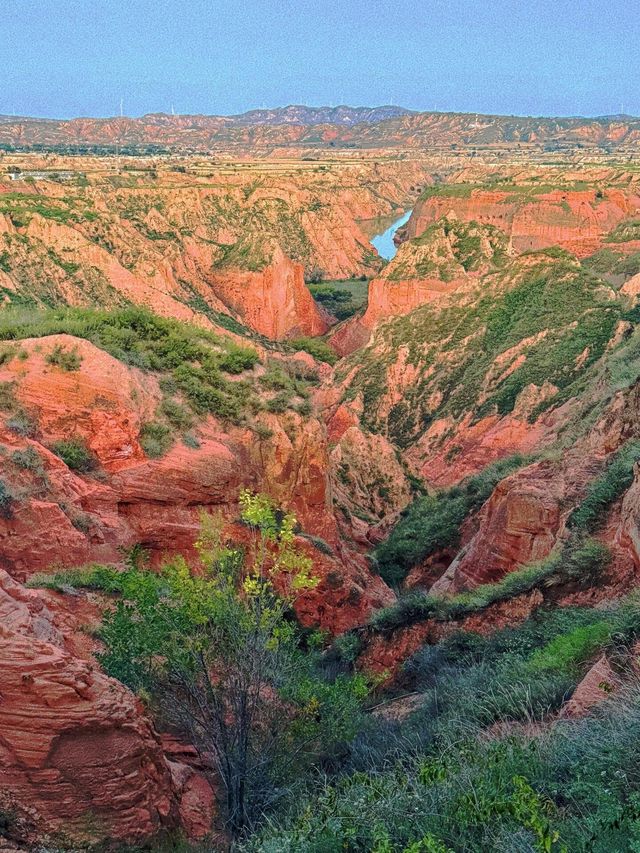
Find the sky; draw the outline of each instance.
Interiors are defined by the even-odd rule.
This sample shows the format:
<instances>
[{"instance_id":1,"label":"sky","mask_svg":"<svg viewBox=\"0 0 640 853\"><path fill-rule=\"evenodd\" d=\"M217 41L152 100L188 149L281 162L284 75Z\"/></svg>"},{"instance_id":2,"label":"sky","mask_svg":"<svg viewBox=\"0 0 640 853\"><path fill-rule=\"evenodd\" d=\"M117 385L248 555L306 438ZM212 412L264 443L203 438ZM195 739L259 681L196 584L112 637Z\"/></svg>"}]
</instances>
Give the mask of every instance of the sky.
<instances>
[{"instance_id":1,"label":"sky","mask_svg":"<svg viewBox=\"0 0 640 853\"><path fill-rule=\"evenodd\" d=\"M0 113L62 118L118 115L122 98L124 113L131 116L154 112L231 114L262 106L275 107L292 103L370 105L395 103L412 109L530 115L600 115L624 112L640 116L640 10L635 0L296 0L0 0Z\"/></svg>"}]
</instances>

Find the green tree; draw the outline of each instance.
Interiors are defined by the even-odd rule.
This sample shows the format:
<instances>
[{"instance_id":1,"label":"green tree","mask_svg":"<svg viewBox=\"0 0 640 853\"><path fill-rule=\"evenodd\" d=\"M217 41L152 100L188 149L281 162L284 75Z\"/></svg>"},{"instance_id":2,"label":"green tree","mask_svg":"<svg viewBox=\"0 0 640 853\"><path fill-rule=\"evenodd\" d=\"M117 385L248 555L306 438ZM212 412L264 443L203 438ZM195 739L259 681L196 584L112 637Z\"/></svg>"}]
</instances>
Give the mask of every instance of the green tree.
<instances>
[{"instance_id":1,"label":"green tree","mask_svg":"<svg viewBox=\"0 0 640 853\"><path fill-rule=\"evenodd\" d=\"M303 651L291 609L295 596L319 583L312 573L312 561L296 546L294 515L279 511L267 497L241 493L241 518L249 533L247 552L224 539L222 520L204 515L201 535L197 545L202 569L194 574L182 558L172 560L158 573L131 568L121 575L121 598L104 619L102 635L106 648L100 659L106 670L146 698L160 724L182 734L212 763L230 833L237 837L249 831L276 799L282 783L312 765L328 748L352 736L367 689L365 678L340 676L332 682L321 677L317 653ZM275 593L274 579L285 595Z\"/></svg>"}]
</instances>

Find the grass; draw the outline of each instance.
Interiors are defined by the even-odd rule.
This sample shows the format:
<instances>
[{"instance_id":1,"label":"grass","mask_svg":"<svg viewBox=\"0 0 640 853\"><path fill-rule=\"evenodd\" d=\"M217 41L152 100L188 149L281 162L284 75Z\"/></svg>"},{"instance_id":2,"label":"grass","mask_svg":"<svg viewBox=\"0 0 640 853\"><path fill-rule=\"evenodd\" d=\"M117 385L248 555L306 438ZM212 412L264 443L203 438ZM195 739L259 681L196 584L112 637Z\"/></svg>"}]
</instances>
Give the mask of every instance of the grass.
<instances>
[{"instance_id":1,"label":"grass","mask_svg":"<svg viewBox=\"0 0 640 853\"><path fill-rule=\"evenodd\" d=\"M117 570L111 567L98 564L92 564L88 566L60 571L52 574L46 573L33 574L26 585L31 588L42 588L51 589L63 593L67 588L84 589L109 593L116 593L121 591L120 574Z\"/></svg>"},{"instance_id":2,"label":"grass","mask_svg":"<svg viewBox=\"0 0 640 853\"><path fill-rule=\"evenodd\" d=\"M142 308L130 307L107 312L89 309L71 308L40 312L34 311L5 311L0 318L0 340L10 341L30 337L44 337L55 334L67 334L86 339L126 364L147 371L171 375L175 385L183 394L192 411L202 415L211 413L226 421L239 422L252 407L254 396L250 382L227 380L225 374L237 375L251 371L260 358L253 348L241 346L227 338L171 319L161 318ZM57 363L62 361L68 370L75 363L66 355L59 353L54 356Z\"/></svg>"},{"instance_id":3,"label":"grass","mask_svg":"<svg viewBox=\"0 0 640 853\"><path fill-rule=\"evenodd\" d=\"M529 658L528 665L534 673L538 673L550 670L559 670L573 672L578 671L583 664L593 658L595 654L607 644L611 637L612 627L609 620L601 620L590 625L577 627L568 633L557 636L545 646L537 651Z\"/></svg>"},{"instance_id":4,"label":"grass","mask_svg":"<svg viewBox=\"0 0 640 853\"><path fill-rule=\"evenodd\" d=\"M434 596L418 591L409 593L390 606L373 613L369 624L376 631L391 632L428 619L447 621L482 611L494 604L508 600L538 588L572 582L584 585L593 585L606 569L610 561L610 553L606 547L595 540L576 540L539 562L527 565L508 573L499 581L478 586L472 590L447 597Z\"/></svg>"},{"instance_id":5,"label":"grass","mask_svg":"<svg viewBox=\"0 0 640 853\"><path fill-rule=\"evenodd\" d=\"M640 632L640 610L634 597L607 610L591 608L544 609L519 626L500 630L488 637L458 631L437 644L424 646L404 665L402 688L418 693L419 707L404 721L374 716L345 750L336 767L292 789L287 803L243 849L257 853L326 853L332 850L401 852L430 851L557 853L584 851L634 850L640 835L640 747L640 694L635 687L606 702L592 717L543 727L569 697L597 654L612 649L612 637L618 637L618 655L629 664L629 649ZM530 735L513 723L535 723L538 731ZM490 728L496 723L508 724L506 734Z\"/></svg>"},{"instance_id":6,"label":"grass","mask_svg":"<svg viewBox=\"0 0 640 853\"><path fill-rule=\"evenodd\" d=\"M291 339L287 342L287 349L294 351L305 351L311 355L319 361L333 365L338 361L338 356L328 343L321 338L303 337Z\"/></svg>"},{"instance_id":7,"label":"grass","mask_svg":"<svg viewBox=\"0 0 640 853\"><path fill-rule=\"evenodd\" d=\"M456 293L437 304L428 304L378 326L370 346L341 361L339 379L349 377L342 399L350 400L361 394L364 404L362 422L368 430L385 434L400 447L410 447L436 419L450 417L456 420L471 412L476 420L496 413L503 415L512 412L521 393L529 386L556 386L528 415L532 418L581 391L577 383L602 356L626 307L617 300L608 285L570 259L537 253L538 263L516 259L481 282L474 293ZM414 368L415 379L403 389L403 400L389 411L383 403L387 398L387 375L401 349L406 351L406 362Z\"/></svg>"},{"instance_id":8,"label":"grass","mask_svg":"<svg viewBox=\"0 0 640 853\"><path fill-rule=\"evenodd\" d=\"M45 359L48 364L55 366L66 372L74 372L79 370L82 363L82 359L75 347L71 350L67 349L60 344L56 344L52 350L46 355Z\"/></svg>"},{"instance_id":9,"label":"grass","mask_svg":"<svg viewBox=\"0 0 640 853\"><path fill-rule=\"evenodd\" d=\"M78 473L90 473L98 468L98 461L95 455L88 447L84 439L79 436L75 436L68 439L54 442L50 447L51 451L57 455L67 466L69 469Z\"/></svg>"},{"instance_id":10,"label":"grass","mask_svg":"<svg viewBox=\"0 0 640 853\"><path fill-rule=\"evenodd\" d=\"M491 494L498 482L530 461L524 457L516 455L496 462L478 474L468 478L458 486L439 493L418 498L403 513L387 539L376 548L374 555L379 573L388 584L395 586L402 582L412 567L439 551L457 546L460 534L460 526L467 516L481 507Z\"/></svg>"},{"instance_id":11,"label":"grass","mask_svg":"<svg viewBox=\"0 0 640 853\"><path fill-rule=\"evenodd\" d=\"M347 319L367 306L369 284L367 280L356 279L341 281L324 281L317 283L309 283L308 287L315 301L340 321Z\"/></svg>"},{"instance_id":12,"label":"grass","mask_svg":"<svg viewBox=\"0 0 640 853\"><path fill-rule=\"evenodd\" d=\"M616 243L627 242L635 240L640 240L640 219L632 219L621 222L611 231L604 237L604 242L611 243Z\"/></svg>"},{"instance_id":13,"label":"grass","mask_svg":"<svg viewBox=\"0 0 640 853\"><path fill-rule=\"evenodd\" d=\"M608 509L629 487L633 481L635 464L640 460L640 441L632 440L626 443L611 456L601 474L589 485L585 498L571 514L568 521L568 526L573 529L594 532L605 522Z\"/></svg>"}]
</instances>

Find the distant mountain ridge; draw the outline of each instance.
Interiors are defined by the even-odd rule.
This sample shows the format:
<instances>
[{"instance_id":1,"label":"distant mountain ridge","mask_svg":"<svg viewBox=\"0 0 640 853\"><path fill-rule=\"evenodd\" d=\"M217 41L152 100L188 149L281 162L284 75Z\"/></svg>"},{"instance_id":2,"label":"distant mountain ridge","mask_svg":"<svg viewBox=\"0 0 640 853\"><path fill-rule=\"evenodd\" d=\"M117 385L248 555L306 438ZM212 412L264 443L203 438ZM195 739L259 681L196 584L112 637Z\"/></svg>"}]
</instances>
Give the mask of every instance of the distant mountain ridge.
<instances>
[{"instance_id":1,"label":"distant mountain ridge","mask_svg":"<svg viewBox=\"0 0 640 853\"><path fill-rule=\"evenodd\" d=\"M290 105L282 108L254 110L231 116L149 114L141 117L80 118L63 120L8 116L0 116L0 145L27 148L47 147L110 146L152 147L180 151L254 150L262 152L278 147L331 147L372 148L398 147L425 149L446 146L472 146L521 144L620 147L634 147L640 144L640 119L622 115L591 118L575 117L547 118L456 113L414 112L398 106L360 107L309 107L302 105Z\"/></svg>"}]
</instances>

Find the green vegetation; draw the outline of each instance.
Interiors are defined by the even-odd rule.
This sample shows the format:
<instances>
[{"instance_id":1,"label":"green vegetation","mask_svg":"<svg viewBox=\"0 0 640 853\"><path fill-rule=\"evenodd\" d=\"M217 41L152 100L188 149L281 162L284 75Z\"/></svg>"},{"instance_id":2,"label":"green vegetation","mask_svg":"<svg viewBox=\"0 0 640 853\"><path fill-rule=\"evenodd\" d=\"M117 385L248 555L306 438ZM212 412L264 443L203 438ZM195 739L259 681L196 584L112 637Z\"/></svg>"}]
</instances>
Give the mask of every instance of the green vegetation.
<instances>
[{"instance_id":1,"label":"green vegetation","mask_svg":"<svg viewBox=\"0 0 640 853\"><path fill-rule=\"evenodd\" d=\"M595 540L572 541L568 546L553 553L544 560L510 572L498 582L480 585L472 590L447 597L441 597L417 591L404 595L395 603L374 613L369 623L375 630L388 632L425 620L447 621L485 610L489 605L508 600L537 588L573 582L585 585L595 583L609 564L610 556L608 548Z\"/></svg>"},{"instance_id":2,"label":"green vegetation","mask_svg":"<svg viewBox=\"0 0 640 853\"><path fill-rule=\"evenodd\" d=\"M77 352L76 348L69 350L57 343L52 350L46 355L45 359L48 364L59 367L62 371L71 372L78 371L82 363L82 358Z\"/></svg>"},{"instance_id":3,"label":"green vegetation","mask_svg":"<svg viewBox=\"0 0 640 853\"><path fill-rule=\"evenodd\" d=\"M596 653L606 645L611 636L612 627L609 621L603 620L587 626L580 626L565 634L557 636L545 646L534 653L529 660L529 665L532 670L541 672L546 670L565 671L578 671L583 664L593 658Z\"/></svg>"},{"instance_id":4,"label":"green vegetation","mask_svg":"<svg viewBox=\"0 0 640 853\"><path fill-rule=\"evenodd\" d=\"M609 280L618 278L625 280L640 273L640 252L628 254L609 248L605 248L582 260L582 264L596 273L605 277Z\"/></svg>"},{"instance_id":5,"label":"green vegetation","mask_svg":"<svg viewBox=\"0 0 640 853\"><path fill-rule=\"evenodd\" d=\"M369 689L363 676L323 677L318 651L306 651L289 614L295 596L319 583L311 573L312 562L297 548L294 535L296 517L279 511L266 497L245 492L241 493L242 521L250 532L249 567L242 549L222 536L223 519L205 516L198 546L202 570L194 576L182 558L166 563L159 573L132 567L120 573L95 566L47 581L50 586L83 585L118 594L115 605L104 612L100 636L105 646L99 660L107 672L143 695L151 711L210 758L219 780L220 808L231 834L236 837L248 832L285 793L284 782L293 775L305 776L353 736L360 721L359 708ZM274 582L287 593L282 597L275 593Z\"/></svg>"},{"instance_id":6,"label":"green vegetation","mask_svg":"<svg viewBox=\"0 0 640 853\"><path fill-rule=\"evenodd\" d=\"M109 567L97 564L92 564L85 567L60 571L54 574L46 573L37 573L30 578L27 584L30 588L42 588L51 589L63 593L67 588L78 589L84 589L109 593L121 593L123 588L123 574Z\"/></svg>"},{"instance_id":7,"label":"green vegetation","mask_svg":"<svg viewBox=\"0 0 640 853\"><path fill-rule=\"evenodd\" d=\"M142 369L171 375L176 389L180 390L194 412L200 414L212 413L225 420L239 422L255 403L255 396L250 381L229 381L223 374L238 374L251 369L258 362L258 355L252 348L241 346L226 338L201 329L155 315L143 308L132 307L108 312L88 309L61 309L43 312L7 311L0 318L0 340L18 340L25 337L43 337L54 334L67 334L86 339L125 363Z\"/></svg>"},{"instance_id":8,"label":"green vegetation","mask_svg":"<svg viewBox=\"0 0 640 853\"><path fill-rule=\"evenodd\" d=\"M527 463L527 458L516 455L494 463L475 476L470 477L457 486L437 494L418 497L403 513L387 539L376 548L374 555L379 573L388 584L395 586L402 582L412 567L439 551L457 546L460 534L460 527L467 516L481 507L500 480Z\"/></svg>"},{"instance_id":9,"label":"green vegetation","mask_svg":"<svg viewBox=\"0 0 640 853\"><path fill-rule=\"evenodd\" d=\"M604 242L615 243L626 242L640 240L640 220L635 219L623 221L619 224L611 231L607 235L604 239Z\"/></svg>"},{"instance_id":10,"label":"green vegetation","mask_svg":"<svg viewBox=\"0 0 640 853\"><path fill-rule=\"evenodd\" d=\"M288 408L295 407L295 399L307 400L309 396L308 383L317 379L317 373L309 372L306 366L275 358L271 358L267 360L265 372L259 379L261 386L268 391L275 392L275 396L267 401L266 408L271 411L284 411Z\"/></svg>"},{"instance_id":11,"label":"green vegetation","mask_svg":"<svg viewBox=\"0 0 640 853\"><path fill-rule=\"evenodd\" d=\"M46 479L46 470L44 466L43 460L39 453L31 445L22 450L16 450L12 452L11 457L12 462L21 469L30 471L42 480Z\"/></svg>"},{"instance_id":12,"label":"green vegetation","mask_svg":"<svg viewBox=\"0 0 640 853\"><path fill-rule=\"evenodd\" d=\"M571 528L593 532L605 522L607 510L629 487L633 481L633 474L634 466L640 459L640 441L629 441L623 445L615 452L607 463L603 471L589 486L585 498L572 513L569 519L568 524Z\"/></svg>"},{"instance_id":13,"label":"green vegetation","mask_svg":"<svg viewBox=\"0 0 640 853\"><path fill-rule=\"evenodd\" d=\"M324 281L317 283L309 283L308 287L313 297L319 304L340 321L347 319L365 307L367 303L369 282L365 280L357 280L333 281Z\"/></svg>"},{"instance_id":14,"label":"green vegetation","mask_svg":"<svg viewBox=\"0 0 640 853\"><path fill-rule=\"evenodd\" d=\"M55 442L50 447L51 451L61 458L68 468L79 473L88 473L94 471L98 466L98 461L95 455L88 447L84 439L80 436L76 436L68 439Z\"/></svg>"},{"instance_id":15,"label":"green vegetation","mask_svg":"<svg viewBox=\"0 0 640 853\"><path fill-rule=\"evenodd\" d=\"M14 499L10 491L3 480L0 480L0 518L7 519L11 519L13 516L13 507Z\"/></svg>"},{"instance_id":16,"label":"green vegetation","mask_svg":"<svg viewBox=\"0 0 640 853\"><path fill-rule=\"evenodd\" d=\"M301 350L310 354L318 360L329 364L334 365L338 359L338 355L336 353L327 342L320 338L304 337L290 339L287 343L287 348L293 351L297 351Z\"/></svg>"},{"instance_id":17,"label":"green vegetation","mask_svg":"<svg viewBox=\"0 0 640 853\"><path fill-rule=\"evenodd\" d=\"M519 626L498 631L487 638L458 630L436 645L426 645L405 664L401 678L403 688L420 693L418 707L404 722L382 716L371 720L350 745L338 772L294 789L277 817L245 845L245 850L259 853L322 853L335 850L398 853L430 851L565 853L583 851L633 850L640 839L640 778L637 772L640 731L640 695L635 688L611 700L596 715L528 732L517 723L538 723L552 716L565 702L595 657L606 649L615 659L621 673L632 664L629 649L640 633L640 608L634 596L607 610L600 608L544 609ZM612 688L603 682L603 696Z\"/></svg>"},{"instance_id":18,"label":"green vegetation","mask_svg":"<svg viewBox=\"0 0 640 853\"><path fill-rule=\"evenodd\" d=\"M142 449L149 458L160 458L170 449L173 443L173 439L171 429L164 424L157 421L151 421L143 424L141 428L139 439Z\"/></svg>"},{"instance_id":19,"label":"green vegetation","mask_svg":"<svg viewBox=\"0 0 640 853\"><path fill-rule=\"evenodd\" d=\"M3 193L0 199L0 213L8 215L16 227L27 226L35 214L62 224L75 223L83 221L89 221L97 215L88 206L87 200L83 198L74 199L70 197L60 199L34 194L12 192L14 193Z\"/></svg>"},{"instance_id":20,"label":"green vegetation","mask_svg":"<svg viewBox=\"0 0 640 853\"><path fill-rule=\"evenodd\" d=\"M512 411L521 392L530 385L550 388L550 392L529 415L534 416L580 392L579 380L603 354L623 313L623 306L604 283L573 260L540 254L537 265L517 259L480 285L476 294L453 295L445 304L423 306L408 315L391 320L377 330L373 345L344 360L339 379L356 368L344 396L348 399L362 392L364 401L363 423L372 431L383 431L399 445L405 447L414 442L434 419L450 416L456 419L471 411L478 418L497 412L504 415ZM386 392L386 371L401 348L407 348L407 362L417 368L417 379L405 389L402 401L392 408L386 421L377 414Z\"/></svg>"},{"instance_id":21,"label":"green vegetation","mask_svg":"<svg viewBox=\"0 0 640 853\"><path fill-rule=\"evenodd\" d=\"M426 228L420 236L404 244L389 268L388 277L391 281L431 276L446 281L451 281L462 267L465 272L475 271L483 265L503 266L507 260L507 238L500 229L487 225L481 225L475 221L467 222L442 218Z\"/></svg>"}]
</instances>

